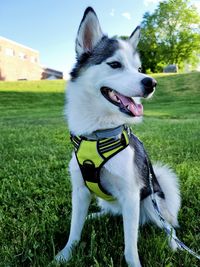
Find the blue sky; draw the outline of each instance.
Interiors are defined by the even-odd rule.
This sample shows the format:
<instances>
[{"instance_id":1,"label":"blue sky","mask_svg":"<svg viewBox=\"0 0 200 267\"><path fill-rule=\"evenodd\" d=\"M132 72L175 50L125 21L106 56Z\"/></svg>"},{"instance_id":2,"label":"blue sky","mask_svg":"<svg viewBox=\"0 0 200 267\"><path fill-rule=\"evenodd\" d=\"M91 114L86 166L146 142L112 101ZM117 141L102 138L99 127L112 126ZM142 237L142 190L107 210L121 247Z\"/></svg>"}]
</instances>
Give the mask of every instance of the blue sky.
<instances>
[{"instance_id":1,"label":"blue sky","mask_svg":"<svg viewBox=\"0 0 200 267\"><path fill-rule=\"evenodd\" d=\"M111 36L116 35L130 35L134 29L142 20L143 15L146 11L153 12L160 0L92 0L36 0L1 0L0 13L0 35L25 45L32 47L40 52L40 60L42 65L54 68L63 71L67 75L75 62L74 43L78 27L84 11L87 6L92 6L95 10L99 18L103 31ZM200 0L194 0L195 4L200 7Z\"/></svg>"}]
</instances>

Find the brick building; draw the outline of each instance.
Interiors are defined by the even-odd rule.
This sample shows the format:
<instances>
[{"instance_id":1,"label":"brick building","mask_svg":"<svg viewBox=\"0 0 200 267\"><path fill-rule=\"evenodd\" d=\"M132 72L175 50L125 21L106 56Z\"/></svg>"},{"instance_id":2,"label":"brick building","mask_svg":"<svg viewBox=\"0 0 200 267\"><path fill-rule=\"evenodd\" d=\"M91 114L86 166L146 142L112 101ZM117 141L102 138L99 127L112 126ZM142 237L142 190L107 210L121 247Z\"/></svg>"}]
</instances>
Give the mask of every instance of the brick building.
<instances>
[{"instance_id":1,"label":"brick building","mask_svg":"<svg viewBox=\"0 0 200 267\"><path fill-rule=\"evenodd\" d=\"M44 75L47 69L42 67L40 64L39 51L33 49L13 41L6 38L0 36L0 80L10 81L23 80L38 80L48 78L48 75ZM63 79L63 73L51 69L52 75L55 79Z\"/></svg>"}]
</instances>

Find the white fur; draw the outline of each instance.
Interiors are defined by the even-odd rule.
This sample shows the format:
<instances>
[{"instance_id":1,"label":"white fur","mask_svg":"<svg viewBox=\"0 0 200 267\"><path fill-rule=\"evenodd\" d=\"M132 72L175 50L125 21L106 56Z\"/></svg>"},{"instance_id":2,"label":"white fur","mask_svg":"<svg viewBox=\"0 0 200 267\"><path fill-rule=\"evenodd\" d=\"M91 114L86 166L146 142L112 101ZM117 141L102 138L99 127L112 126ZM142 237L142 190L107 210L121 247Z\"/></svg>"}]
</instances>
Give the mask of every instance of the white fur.
<instances>
[{"instance_id":1,"label":"white fur","mask_svg":"<svg viewBox=\"0 0 200 267\"><path fill-rule=\"evenodd\" d=\"M137 72L140 62L138 54L134 52L134 46L133 41L137 45L139 34L138 29L135 34L131 37L131 41L120 41L120 48L112 57L107 59L107 61L120 61L123 65L123 70L113 70L104 62L94 66L90 66L83 71L76 81L71 81L68 83L66 112L69 128L72 133L76 135L82 135L91 133L96 130L111 128L126 123L136 123L143 118L131 117L119 111L118 107L114 106L104 98L100 91L101 86L110 87L122 94L133 98L138 102L142 92L141 81L146 75ZM110 192L117 199L111 203L98 198L98 203L102 211L96 215L108 213L117 214L122 214L123 218L125 249L124 253L127 263L130 267L141 267L137 250L138 230L139 222L142 224L151 221L162 227L152 205L151 201L149 197L140 202L140 190L143 185L140 179L134 162L135 152L133 148L128 147L106 162L101 172L101 182L104 188ZM83 226L86 219L91 197L89 191L85 185L74 153L70 165L71 180L73 189L72 198L72 218L69 239L64 249L56 257L57 261L66 261L70 259L72 246L77 243L80 239ZM165 199L157 198L159 206L164 217L175 226L178 225L177 217L180 206L180 201L179 188L176 175L167 167L158 164L153 167L161 187L165 195ZM84 43L83 38L84 34L79 34L88 26L86 22L93 20L93 32L97 27L98 37L100 27L97 21L95 21L96 15L88 13L88 18L80 28L77 38L83 49ZM171 247L176 248L175 244L171 242ZM81 53L80 46L78 53Z\"/></svg>"}]
</instances>

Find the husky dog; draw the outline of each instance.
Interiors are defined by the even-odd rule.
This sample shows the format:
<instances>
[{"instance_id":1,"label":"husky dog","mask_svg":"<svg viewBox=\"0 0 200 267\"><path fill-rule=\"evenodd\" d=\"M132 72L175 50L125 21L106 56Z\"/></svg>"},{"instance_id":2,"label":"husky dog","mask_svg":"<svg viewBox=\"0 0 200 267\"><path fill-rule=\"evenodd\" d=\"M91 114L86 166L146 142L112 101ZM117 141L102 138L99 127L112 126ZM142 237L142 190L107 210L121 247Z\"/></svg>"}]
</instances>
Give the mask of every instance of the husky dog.
<instances>
[{"instance_id":1,"label":"husky dog","mask_svg":"<svg viewBox=\"0 0 200 267\"><path fill-rule=\"evenodd\" d=\"M68 84L66 112L69 128L72 135L87 138L93 136L96 131L103 131L107 129L115 129L122 125L132 124L142 121L143 107L139 98L149 98L155 92L156 80L140 72L141 63L136 49L139 41L140 27L136 28L127 40L123 40L116 38L109 38L103 34L96 14L90 6L85 12L79 27L75 45L77 57L77 62L71 73L71 79ZM127 264L132 267L137 267L141 266L138 254L137 244L138 236L138 226L147 222L153 222L159 227L163 227L154 209L149 194L141 199L141 192L144 187L144 172L142 163L144 155L136 139L134 145L127 147L108 160L103 166L100 173L100 180L103 188L115 198L112 202L97 197L101 211L98 215L109 213L117 215L121 214L123 218L125 249L124 253ZM72 189L72 215L69 239L63 250L55 257L58 262L69 261L73 246L80 240L82 229L88 213L88 209L91 199L91 192L85 184L75 153L73 153L69 167L71 175ZM177 177L168 167L156 164L153 168L164 198L159 192L154 194L163 217L175 227L178 226L177 217L180 205L179 187ZM173 250L177 248L176 243L172 240L168 240Z\"/></svg>"}]
</instances>

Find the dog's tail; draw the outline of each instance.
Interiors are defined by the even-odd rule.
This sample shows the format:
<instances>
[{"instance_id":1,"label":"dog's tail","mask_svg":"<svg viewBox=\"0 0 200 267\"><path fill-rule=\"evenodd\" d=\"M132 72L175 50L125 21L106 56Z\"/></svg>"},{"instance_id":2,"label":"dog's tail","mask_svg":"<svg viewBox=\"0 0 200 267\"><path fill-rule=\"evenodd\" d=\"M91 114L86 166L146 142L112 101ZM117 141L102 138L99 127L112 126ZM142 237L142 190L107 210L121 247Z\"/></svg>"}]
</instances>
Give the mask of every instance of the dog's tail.
<instances>
[{"instance_id":1,"label":"dog's tail","mask_svg":"<svg viewBox=\"0 0 200 267\"><path fill-rule=\"evenodd\" d=\"M153 168L156 176L162 190L165 196L165 198L160 198L156 193L155 196L158 204L163 217L171 224L175 227L179 226L178 225L178 212L180 208L181 201L179 187L178 179L175 173L168 167L164 165L164 166L158 163L153 166ZM149 221L153 221L155 223L160 227L162 227L162 225L153 207L151 197L150 199L150 196L148 197L142 201L141 206L140 223L143 224Z\"/></svg>"}]
</instances>

